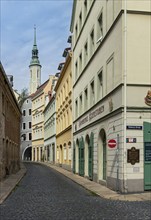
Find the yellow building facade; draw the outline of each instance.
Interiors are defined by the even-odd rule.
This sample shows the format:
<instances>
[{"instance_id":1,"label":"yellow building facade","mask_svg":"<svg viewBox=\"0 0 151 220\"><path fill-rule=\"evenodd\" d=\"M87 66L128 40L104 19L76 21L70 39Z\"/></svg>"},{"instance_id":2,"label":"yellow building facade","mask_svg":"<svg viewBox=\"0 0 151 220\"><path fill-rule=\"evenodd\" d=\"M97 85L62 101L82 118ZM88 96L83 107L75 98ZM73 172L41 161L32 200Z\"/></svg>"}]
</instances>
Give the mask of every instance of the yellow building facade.
<instances>
[{"instance_id":1,"label":"yellow building facade","mask_svg":"<svg viewBox=\"0 0 151 220\"><path fill-rule=\"evenodd\" d=\"M51 89L52 85L52 81L55 76L50 76L48 80L40 86L37 90L32 96L32 161L43 161L44 159L44 117L43 112L46 105L48 98L49 100L49 96Z\"/></svg>"},{"instance_id":2,"label":"yellow building facade","mask_svg":"<svg viewBox=\"0 0 151 220\"><path fill-rule=\"evenodd\" d=\"M56 147L57 145L56 152L56 163L66 169L71 170L71 163L72 157L71 153L72 143L72 82L71 61L71 52L68 51L67 53L65 62L61 70L60 76L57 83L55 88L56 94Z\"/></svg>"}]
</instances>

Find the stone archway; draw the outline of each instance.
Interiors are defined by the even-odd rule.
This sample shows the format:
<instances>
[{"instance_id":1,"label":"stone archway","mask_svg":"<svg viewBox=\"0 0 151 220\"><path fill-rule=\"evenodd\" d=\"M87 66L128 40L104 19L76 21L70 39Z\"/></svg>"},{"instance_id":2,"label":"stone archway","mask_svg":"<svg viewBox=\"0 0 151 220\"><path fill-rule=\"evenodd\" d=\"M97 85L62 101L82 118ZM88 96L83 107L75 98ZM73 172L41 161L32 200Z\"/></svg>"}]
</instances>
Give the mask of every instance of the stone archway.
<instances>
[{"instance_id":1,"label":"stone archway","mask_svg":"<svg viewBox=\"0 0 151 220\"><path fill-rule=\"evenodd\" d=\"M106 181L107 165L107 153L106 138L106 133L104 129L101 129L99 133L98 142L98 180L102 180Z\"/></svg>"},{"instance_id":2,"label":"stone archway","mask_svg":"<svg viewBox=\"0 0 151 220\"><path fill-rule=\"evenodd\" d=\"M31 161L32 159L32 146L27 146L24 150L22 154L22 160L25 161Z\"/></svg>"}]
</instances>

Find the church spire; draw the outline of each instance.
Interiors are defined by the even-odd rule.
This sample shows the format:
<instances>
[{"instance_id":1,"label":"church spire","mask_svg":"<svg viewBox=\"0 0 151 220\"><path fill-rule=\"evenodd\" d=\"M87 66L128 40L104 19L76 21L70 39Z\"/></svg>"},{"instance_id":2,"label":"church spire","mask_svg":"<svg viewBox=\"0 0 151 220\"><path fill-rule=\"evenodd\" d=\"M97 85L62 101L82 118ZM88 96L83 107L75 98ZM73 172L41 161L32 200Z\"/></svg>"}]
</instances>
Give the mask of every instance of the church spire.
<instances>
[{"instance_id":1,"label":"church spire","mask_svg":"<svg viewBox=\"0 0 151 220\"><path fill-rule=\"evenodd\" d=\"M36 47L36 25L34 25L34 44Z\"/></svg>"},{"instance_id":2,"label":"church spire","mask_svg":"<svg viewBox=\"0 0 151 220\"><path fill-rule=\"evenodd\" d=\"M32 52L32 58L30 63L30 67L32 65L36 65L34 64L39 65L40 65L40 62L38 58L38 50L36 42L36 27L34 24L34 42Z\"/></svg>"}]
</instances>

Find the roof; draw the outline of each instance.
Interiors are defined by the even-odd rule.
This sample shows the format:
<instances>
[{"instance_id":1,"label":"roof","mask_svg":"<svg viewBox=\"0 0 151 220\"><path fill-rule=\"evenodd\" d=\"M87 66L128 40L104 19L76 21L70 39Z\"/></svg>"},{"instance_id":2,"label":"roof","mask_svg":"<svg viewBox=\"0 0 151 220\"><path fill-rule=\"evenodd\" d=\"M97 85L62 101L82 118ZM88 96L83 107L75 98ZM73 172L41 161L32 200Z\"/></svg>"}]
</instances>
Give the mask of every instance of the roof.
<instances>
[{"instance_id":1,"label":"roof","mask_svg":"<svg viewBox=\"0 0 151 220\"><path fill-rule=\"evenodd\" d=\"M8 79L2 64L0 61L0 73L1 71L3 78L4 76L5 83L7 84L13 99L15 104L16 104L17 107L20 114L21 114L21 111L17 101L13 90L12 87L11 87Z\"/></svg>"},{"instance_id":2,"label":"roof","mask_svg":"<svg viewBox=\"0 0 151 220\"><path fill-rule=\"evenodd\" d=\"M42 84L42 85L37 88L36 92L30 95L32 98L33 100L42 90L43 92L43 90L46 86L49 80L49 79Z\"/></svg>"}]
</instances>

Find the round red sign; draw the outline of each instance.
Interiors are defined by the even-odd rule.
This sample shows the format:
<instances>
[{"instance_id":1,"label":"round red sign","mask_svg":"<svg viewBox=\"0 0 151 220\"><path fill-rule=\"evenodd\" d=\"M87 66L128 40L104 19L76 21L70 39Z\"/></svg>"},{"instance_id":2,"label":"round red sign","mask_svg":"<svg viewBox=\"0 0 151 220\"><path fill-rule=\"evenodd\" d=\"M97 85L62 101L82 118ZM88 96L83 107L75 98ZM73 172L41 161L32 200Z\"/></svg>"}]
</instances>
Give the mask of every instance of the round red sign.
<instances>
[{"instance_id":1,"label":"round red sign","mask_svg":"<svg viewBox=\"0 0 151 220\"><path fill-rule=\"evenodd\" d=\"M116 147L116 140L112 139L108 141L108 145L111 149L112 148Z\"/></svg>"}]
</instances>

